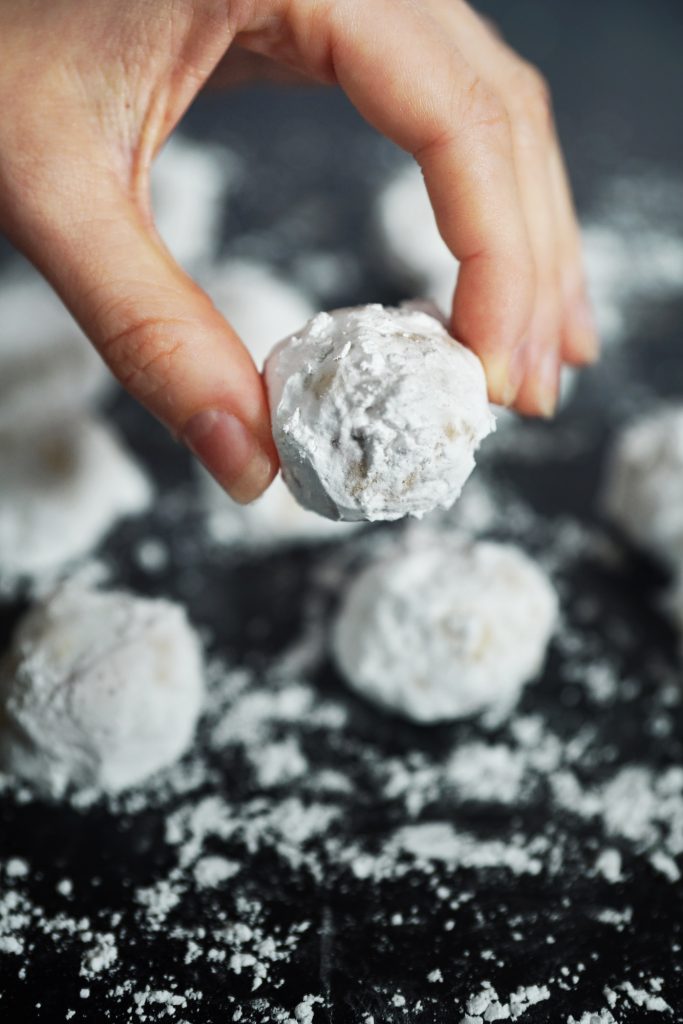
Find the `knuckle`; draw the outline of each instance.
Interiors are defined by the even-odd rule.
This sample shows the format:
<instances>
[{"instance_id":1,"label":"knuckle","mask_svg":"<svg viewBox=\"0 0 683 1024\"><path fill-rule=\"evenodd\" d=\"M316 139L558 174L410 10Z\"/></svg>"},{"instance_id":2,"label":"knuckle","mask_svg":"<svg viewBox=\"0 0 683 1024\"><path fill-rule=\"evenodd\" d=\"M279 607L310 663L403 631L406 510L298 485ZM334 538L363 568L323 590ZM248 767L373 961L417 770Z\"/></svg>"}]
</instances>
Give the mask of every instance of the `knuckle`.
<instances>
[{"instance_id":1,"label":"knuckle","mask_svg":"<svg viewBox=\"0 0 683 1024\"><path fill-rule=\"evenodd\" d=\"M510 98L516 119L532 131L546 135L551 131L553 119L551 91L545 78L537 68L528 63L520 61L514 71L510 85Z\"/></svg>"},{"instance_id":2,"label":"knuckle","mask_svg":"<svg viewBox=\"0 0 683 1024\"><path fill-rule=\"evenodd\" d=\"M463 116L464 122L470 129L488 128L496 130L506 130L509 123L507 110L505 105L496 93L479 77L474 77L465 91Z\"/></svg>"}]
</instances>

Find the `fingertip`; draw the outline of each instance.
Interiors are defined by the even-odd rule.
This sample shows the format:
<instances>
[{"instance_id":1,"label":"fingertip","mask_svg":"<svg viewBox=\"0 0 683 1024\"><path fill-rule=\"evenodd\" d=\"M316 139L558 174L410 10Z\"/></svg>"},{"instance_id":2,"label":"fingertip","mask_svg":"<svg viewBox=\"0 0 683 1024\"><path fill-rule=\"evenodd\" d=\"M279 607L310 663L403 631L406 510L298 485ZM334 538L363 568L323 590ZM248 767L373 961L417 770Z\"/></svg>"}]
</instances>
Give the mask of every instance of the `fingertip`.
<instances>
[{"instance_id":1,"label":"fingertip","mask_svg":"<svg viewBox=\"0 0 683 1024\"><path fill-rule=\"evenodd\" d=\"M266 450L254 434L239 418L229 411L217 409L196 412L184 427L181 437L188 448L202 463L233 500L241 504L246 504L258 498L265 490L277 473L277 460L272 451Z\"/></svg>"},{"instance_id":2,"label":"fingertip","mask_svg":"<svg viewBox=\"0 0 683 1024\"><path fill-rule=\"evenodd\" d=\"M523 382L527 369L527 344L523 342L511 351L504 349L496 349L480 356L484 365L488 388L489 400L493 403L508 407L513 406Z\"/></svg>"},{"instance_id":3,"label":"fingertip","mask_svg":"<svg viewBox=\"0 0 683 1024\"><path fill-rule=\"evenodd\" d=\"M569 363L576 366L590 365L596 362L600 355L600 344L592 305L586 293L582 292L579 296L571 299L565 303L565 318L563 331L562 350L563 358Z\"/></svg>"},{"instance_id":4,"label":"fingertip","mask_svg":"<svg viewBox=\"0 0 683 1024\"><path fill-rule=\"evenodd\" d=\"M542 347L530 356L529 363L525 377L516 399L515 409L523 415L549 419L554 416L558 405L560 386L561 360L557 344L549 344Z\"/></svg>"}]
</instances>

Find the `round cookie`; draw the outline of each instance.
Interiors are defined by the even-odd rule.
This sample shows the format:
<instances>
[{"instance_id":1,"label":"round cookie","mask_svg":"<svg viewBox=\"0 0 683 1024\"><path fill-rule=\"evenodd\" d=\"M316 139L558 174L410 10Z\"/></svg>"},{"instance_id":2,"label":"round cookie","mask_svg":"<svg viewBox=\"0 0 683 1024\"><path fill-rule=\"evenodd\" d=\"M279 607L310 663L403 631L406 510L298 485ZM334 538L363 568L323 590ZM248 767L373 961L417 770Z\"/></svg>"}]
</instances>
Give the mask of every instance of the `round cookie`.
<instances>
[{"instance_id":1,"label":"round cookie","mask_svg":"<svg viewBox=\"0 0 683 1024\"><path fill-rule=\"evenodd\" d=\"M89 406L112 384L113 378L99 356L48 284L35 272L5 274L0 283L0 434L18 432L44 424L49 424L57 418Z\"/></svg>"},{"instance_id":2,"label":"round cookie","mask_svg":"<svg viewBox=\"0 0 683 1024\"><path fill-rule=\"evenodd\" d=\"M68 787L116 791L135 784L180 757L192 739L203 696L203 669L199 642L181 607L164 600L150 600L119 592L105 592L83 589L74 584L62 587L25 617L17 629L11 649L0 669L0 762L5 770L27 780L46 793L58 795Z\"/></svg>"},{"instance_id":3,"label":"round cookie","mask_svg":"<svg viewBox=\"0 0 683 1024\"><path fill-rule=\"evenodd\" d=\"M282 338L301 328L314 314L314 310L306 295L264 264L245 260L230 260L213 268L210 273L201 278L201 282L217 307L235 329L260 370L274 345Z\"/></svg>"},{"instance_id":4,"label":"round cookie","mask_svg":"<svg viewBox=\"0 0 683 1024\"><path fill-rule=\"evenodd\" d=\"M176 133L167 142L155 160L151 172L151 190L155 224L160 235L173 255L183 267L193 269L206 265L216 258L220 243L223 207L229 195L235 188L240 175L238 158L235 153L221 146L197 143Z\"/></svg>"},{"instance_id":5,"label":"round cookie","mask_svg":"<svg viewBox=\"0 0 683 1024\"><path fill-rule=\"evenodd\" d=\"M423 541L412 548L369 566L351 583L335 622L332 643L333 657L348 685L370 701L421 724L461 718L492 709L500 714L515 704L524 685L540 671L557 616L557 594L542 571L525 553L511 545L482 541L466 542L445 534Z\"/></svg>"},{"instance_id":6,"label":"round cookie","mask_svg":"<svg viewBox=\"0 0 683 1024\"><path fill-rule=\"evenodd\" d=\"M632 542L676 570L683 566L683 407L668 407L636 420L625 428L614 443L607 469L603 498L605 512Z\"/></svg>"},{"instance_id":7,"label":"round cookie","mask_svg":"<svg viewBox=\"0 0 683 1024\"><path fill-rule=\"evenodd\" d=\"M122 447L117 436L108 426L89 416L77 416L66 421L30 432L2 437L0 451L0 583L22 577L35 577L53 572L72 560L87 555L121 517L141 512L148 506L152 489L142 471Z\"/></svg>"},{"instance_id":8,"label":"round cookie","mask_svg":"<svg viewBox=\"0 0 683 1024\"><path fill-rule=\"evenodd\" d=\"M424 298L434 301L443 312L450 313L459 264L440 235L420 167L412 160L401 167L379 194L376 205L375 219L379 242L387 264L402 280L419 289Z\"/></svg>"},{"instance_id":9,"label":"round cookie","mask_svg":"<svg viewBox=\"0 0 683 1024\"><path fill-rule=\"evenodd\" d=\"M301 505L333 520L394 520L409 515L420 516L436 508L451 507L475 465L474 454L481 441L496 425L488 403L483 367L475 354L453 339L439 320L418 308L371 305L318 314L299 332L277 345L267 360L265 371L274 436L285 482Z\"/></svg>"}]
</instances>

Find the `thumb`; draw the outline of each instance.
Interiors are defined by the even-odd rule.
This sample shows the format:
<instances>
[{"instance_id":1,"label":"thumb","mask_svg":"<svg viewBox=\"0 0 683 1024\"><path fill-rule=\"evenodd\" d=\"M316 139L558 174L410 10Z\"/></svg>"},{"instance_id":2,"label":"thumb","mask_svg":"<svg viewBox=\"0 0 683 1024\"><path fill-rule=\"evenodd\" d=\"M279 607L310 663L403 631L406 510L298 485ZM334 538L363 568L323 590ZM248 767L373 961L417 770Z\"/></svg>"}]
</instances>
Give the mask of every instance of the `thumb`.
<instances>
[{"instance_id":1,"label":"thumb","mask_svg":"<svg viewBox=\"0 0 683 1024\"><path fill-rule=\"evenodd\" d=\"M206 295L176 264L142 211L115 182L95 188L95 195L79 196L79 203L64 202L64 193L14 224L13 239L48 278L122 385L189 447L230 495L239 502L249 502L260 495L278 470L263 381L243 344Z\"/></svg>"}]
</instances>

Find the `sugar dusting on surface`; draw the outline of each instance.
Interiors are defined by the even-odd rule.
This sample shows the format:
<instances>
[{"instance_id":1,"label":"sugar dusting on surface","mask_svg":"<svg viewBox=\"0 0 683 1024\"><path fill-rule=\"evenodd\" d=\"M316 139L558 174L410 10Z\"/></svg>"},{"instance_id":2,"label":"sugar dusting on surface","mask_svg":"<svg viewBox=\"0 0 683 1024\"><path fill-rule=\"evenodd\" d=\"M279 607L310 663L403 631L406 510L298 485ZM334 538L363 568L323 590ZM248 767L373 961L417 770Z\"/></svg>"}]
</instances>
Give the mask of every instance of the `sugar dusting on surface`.
<instances>
[{"instance_id":1,"label":"sugar dusting on surface","mask_svg":"<svg viewBox=\"0 0 683 1024\"><path fill-rule=\"evenodd\" d=\"M467 528L522 543L543 563L563 596L563 618L551 655L562 664L562 693L548 695L546 682L533 687L507 720L470 723L432 739L412 731L395 739L381 716L337 686L321 685L330 610L360 555L393 548L392 534L374 532L320 558L302 630L272 664L234 664L216 657L211 665L209 701L194 751L145 786L109 798L95 791L73 794L64 810L75 833L103 820L155 844L155 870L129 890L115 873L107 875L108 898L92 901L92 887L108 859L87 873L59 866L51 889L45 885L44 865L9 853L0 862L0 950L6 969L25 974L28 960L48 947L74 985L73 1007L65 1019L82 1020L85 1005L104 1006L113 1019L203 1024L215 987L228 976L232 990L220 1011L226 1021L314 1024L327 1018L331 984L323 953L343 924L343 906L329 907L327 894L335 888L344 902L371 901L380 893L417 892L387 919L381 900L372 923L380 936L421 929L446 940L474 918L482 936L457 963L434 941L434 961L416 998L411 977L378 986L378 1009L359 1008L356 1019L367 1024L425 1019L446 1005L455 1024L508 1020L612 1024L646 1011L671 1019L675 1000L651 965L620 964L601 993L588 986L587 955L553 929L552 900L573 900L575 917L605 945L631 928L648 927L628 900L635 870L658 892L675 895L683 853L683 771L669 753L658 761L650 756L657 743L675 733L680 707L680 665L670 652L658 651L646 666L613 656L638 624L619 607L606 615L594 593L571 597L571 577L579 563L620 588L624 555L608 536L565 515L545 523L527 504L490 485L484 474L470 482L456 510L410 529ZM149 580L157 577L174 553L154 541L140 544L136 563ZM14 779L0 775L0 792L14 814L31 811L36 795ZM626 706L638 722L637 743L618 743L610 729L613 712ZM544 452L541 432L518 430L507 443L531 463ZM508 895L529 885L544 897L540 919L524 912ZM528 961L509 981L497 942L530 950ZM535 942L557 951L556 965L541 975L532 957ZM287 903L275 913L271 876L293 880ZM569 430L557 459L581 449L582 436ZM193 964L212 982L194 984ZM647 711L641 716L638 701L648 692ZM141 948L151 955L140 972ZM573 1013L557 1010L570 997Z\"/></svg>"},{"instance_id":2,"label":"sugar dusting on surface","mask_svg":"<svg viewBox=\"0 0 683 1024\"><path fill-rule=\"evenodd\" d=\"M86 880L65 880L49 906L27 896L32 864L12 857L2 864L7 885L0 898L0 950L20 963L38 934L79 948L78 972L91 989L133 1020L201 1020L202 991L173 982L146 984L133 980L120 928L121 913L145 941L170 940L181 962L232 976L245 987L245 996L232 1002L231 1019L315 1022L317 1009L326 1006L326 991L302 991L290 1004L277 1001L278 980L325 929L325 917L298 916L294 904L283 921L274 919L266 893L256 894L251 877L255 860L269 859L312 885L362 886L371 891L412 879L429 888L445 934L457 928L458 916L476 907L478 885L496 878L559 879L576 859L572 826L563 830L562 820L592 822L603 837L603 847L585 851L584 875L600 881L605 904L597 910L599 926L618 932L630 919L619 893L636 860L646 859L662 882L671 885L683 847L683 770L673 766L656 771L629 755L624 764L611 764L595 724L618 701L629 700L615 666L609 686L588 681L579 668L593 656L594 636L568 611L557 641L563 657L576 667L574 684L595 711L577 731L559 733L540 709L521 707L507 722L464 735L443 750L420 744L388 757L370 740L348 735L350 709L343 691L321 693L314 680L322 649L317 636L301 637L272 670L260 671L215 659L210 668L210 696L199 743L192 754L144 788L105 798L95 792L71 797L72 812L87 817L94 804L132 823L154 812L162 821L159 875L95 921L70 911ZM465 1024L532 1017L535 1005L552 1006L556 994L581 991L581 970L558 970L542 978L526 976L515 989L502 988L486 966L497 962L494 951L480 958L479 981L462 1001L453 1003L454 1019ZM623 1004L667 1012L667 995L645 976L615 976L600 1012L614 1015ZM574 562L601 549L591 531L567 520L546 562L561 587ZM365 804L393 808L394 826L364 833L351 823L359 808L354 791L362 776ZM332 552L317 577L317 604L323 607L349 569L349 551ZM472 808L511 814L514 825L490 836L479 830ZM448 962L437 962L430 973L436 1006L451 975ZM524 532L535 515L526 506L506 504L504 514ZM20 806L33 799L31 793L6 777L0 781L6 795ZM386 993L395 1013L416 1010L409 991ZM190 925L182 907L210 898L211 912ZM672 674L662 676L663 715L680 699L671 693ZM603 782L584 782L586 767L604 759ZM499 927L524 935L524 920L511 912ZM442 531L440 523L419 525L419 530ZM383 927L403 927L400 913ZM606 659L600 668L603 678L611 672Z\"/></svg>"}]
</instances>

